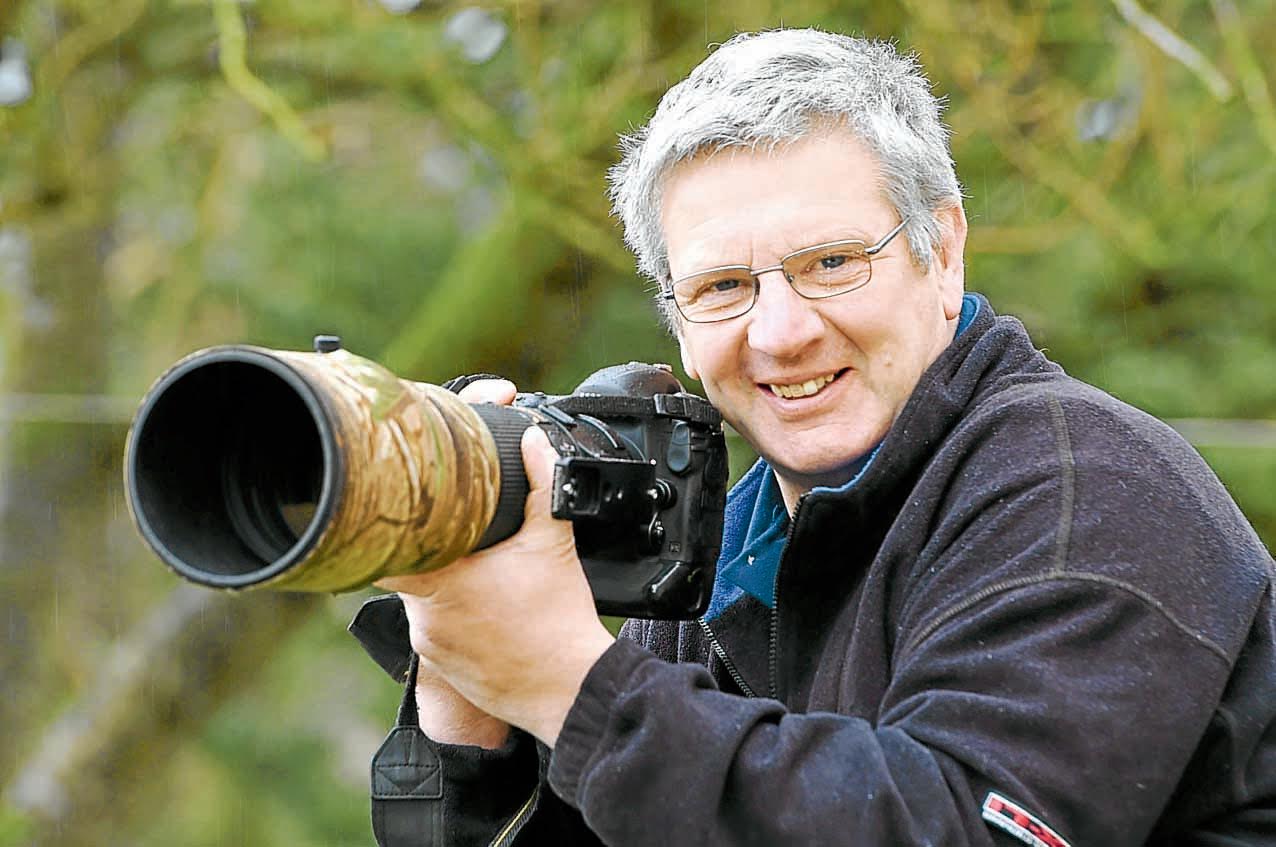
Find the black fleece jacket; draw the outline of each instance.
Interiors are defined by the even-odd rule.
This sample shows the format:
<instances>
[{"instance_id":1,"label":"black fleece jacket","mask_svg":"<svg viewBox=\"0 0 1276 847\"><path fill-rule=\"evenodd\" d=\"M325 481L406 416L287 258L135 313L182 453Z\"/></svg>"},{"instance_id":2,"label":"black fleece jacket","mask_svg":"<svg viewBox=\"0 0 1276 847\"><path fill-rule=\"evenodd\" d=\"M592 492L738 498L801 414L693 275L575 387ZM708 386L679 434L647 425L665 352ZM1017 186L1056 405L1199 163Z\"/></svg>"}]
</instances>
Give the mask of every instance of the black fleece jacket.
<instances>
[{"instance_id":1,"label":"black fleece jacket","mask_svg":"<svg viewBox=\"0 0 1276 847\"><path fill-rule=\"evenodd\" d=\"M1156 420L1065 374L1033 347L1021 324L982 304L974 322L929 368L868 467L851 487L807 494L798 505L776 579L774 609L746 593L708 622L631 622L585 680L551 755L542 750L543 786L514 844L705 845L1276 845L1276 637L1270 556L1209 468L1180 437ZM445 789L445 844L487 843L533 786L524 737L518 733L504 755L485 754L485 780ZM360 640L391 671L406 649L401 623L367 613ZM733 490L727 526L737 525L768 472L762 466ZM439 748L445 767L473 776L474 748ZM725 538L724 561L740 543L738 534Z\"/></svg>"}]
</instances>

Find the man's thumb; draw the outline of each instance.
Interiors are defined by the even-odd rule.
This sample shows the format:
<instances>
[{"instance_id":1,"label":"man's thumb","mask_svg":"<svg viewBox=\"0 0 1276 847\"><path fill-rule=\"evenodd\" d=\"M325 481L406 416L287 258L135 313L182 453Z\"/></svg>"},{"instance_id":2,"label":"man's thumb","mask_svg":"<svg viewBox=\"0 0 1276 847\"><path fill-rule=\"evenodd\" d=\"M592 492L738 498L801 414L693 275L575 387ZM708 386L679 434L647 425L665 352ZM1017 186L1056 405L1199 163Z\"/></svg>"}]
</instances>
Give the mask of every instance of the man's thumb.
<instances>
[{"instance_id":1,"label":"man's thumb","mask_svg":"<svg viewBox=\"0 0 1276 847\"><path fill-rule=\"evenodd\" d=\"M523 434L520 446L529 488L525 511L525 520L542 519L551 512L551 487L553 482L554 468L558 455L545 434L538 426L532 425Z\"/></svg>"}]
</instances>

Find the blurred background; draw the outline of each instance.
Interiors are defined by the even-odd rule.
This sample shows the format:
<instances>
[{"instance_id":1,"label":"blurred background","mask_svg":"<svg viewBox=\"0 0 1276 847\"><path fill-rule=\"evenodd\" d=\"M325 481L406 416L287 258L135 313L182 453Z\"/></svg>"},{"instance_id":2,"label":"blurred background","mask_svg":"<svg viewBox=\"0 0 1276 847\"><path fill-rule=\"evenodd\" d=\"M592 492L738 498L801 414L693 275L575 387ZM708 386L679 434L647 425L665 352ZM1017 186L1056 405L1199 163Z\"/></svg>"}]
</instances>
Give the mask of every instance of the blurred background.
<instances>
[{"instance_id":1,"label":"blurred background","mask_svg":"<svg viewBox=\"0 0 1276 847\"><path fill-rule=\"evenodd\" d=\"M123 503L120 466L127 423L144 390L170 362L199 347L232 341L307 350L315 333L339 333L348 348L413 379L435 381L477 370L507 374L525 388L565 393L598 366L635 359L678 362L607 209L604 173L616 157L616 135L642 124L664 90L737 30L808 25L890 39L919 54L947 108L971 225L968 285L1026 322L1038 344L1071 372L1173 423L1200 448L1269 543L1276 539L1276 209L1275 6L1266 0L953 0L731 0L518 0L480 4L412 0L0 0L0 845L368 845L367 762L392 720L399 692L343 631L362 596L228 596L180 585L136 538ZM734 441L736 472L752 457Z\"/></svg>"}]
</instances>

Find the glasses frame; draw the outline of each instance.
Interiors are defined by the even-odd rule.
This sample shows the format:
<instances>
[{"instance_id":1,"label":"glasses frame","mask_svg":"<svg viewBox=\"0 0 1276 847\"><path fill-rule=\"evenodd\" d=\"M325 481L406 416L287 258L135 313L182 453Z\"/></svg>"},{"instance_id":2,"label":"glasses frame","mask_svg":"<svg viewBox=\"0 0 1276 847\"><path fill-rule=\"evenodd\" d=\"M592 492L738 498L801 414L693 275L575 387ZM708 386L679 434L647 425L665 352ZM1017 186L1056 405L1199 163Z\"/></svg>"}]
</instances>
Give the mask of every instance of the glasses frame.
<instances>
[{"instance_id":1,"label":"glasses frame","mask_svg":"<svg viewBox=\"0 0 1276 847\"><path fill-rule=\"evenodd\" d=\"M754 269L746 265L723 265L700 270L675 279L669 277L661 284L662 298L673 302L680 315L688 322L706 324L730 320L748 313L756 304L760 287L760 275L769 272L779 270L792 290L804 299L813 300L826 299L855 291L867 285L872 279L872 257L879 253L903 230L908 221L904 219L872 246L868 246L860 239L844 239L813 245L783 256L777 264ZM784 266L791 260L805 254L833 247L856 244L864 248L862 252L868 262L869 272L867 278L853 287L829 294L811 296L795 288L793 277L784 270ZM738 313L724 317L707 320L688 317L683 311L674 294L674 286L683 281L706 274L717 273L725 271L738 271L754 280L753 295L748 306Z\"/></svg>"}]
</instances>

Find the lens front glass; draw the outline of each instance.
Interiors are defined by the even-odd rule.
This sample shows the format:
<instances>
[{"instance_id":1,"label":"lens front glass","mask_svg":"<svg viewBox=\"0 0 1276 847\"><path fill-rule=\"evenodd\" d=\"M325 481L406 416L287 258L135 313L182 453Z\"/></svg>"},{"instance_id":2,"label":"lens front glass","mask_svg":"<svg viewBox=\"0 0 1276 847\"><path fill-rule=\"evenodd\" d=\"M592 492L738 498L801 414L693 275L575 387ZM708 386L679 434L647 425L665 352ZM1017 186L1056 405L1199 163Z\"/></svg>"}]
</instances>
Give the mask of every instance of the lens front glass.
<instances>
[{"instance_id":1,"label":"lens front glass","mask_svg":"<svg viewBox=\"0 0 1276 847\"><path fill-rule=\"evenodd\" d=\"M243 428L230 438L221 465L222 490L227 518L241 541L265 562L274 561L288 552L306 530L314 516L322 485L322 458L317 440L292 437L288 433L261 428L255 430Z\"/></svg>"}]
</instances>

